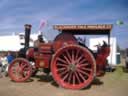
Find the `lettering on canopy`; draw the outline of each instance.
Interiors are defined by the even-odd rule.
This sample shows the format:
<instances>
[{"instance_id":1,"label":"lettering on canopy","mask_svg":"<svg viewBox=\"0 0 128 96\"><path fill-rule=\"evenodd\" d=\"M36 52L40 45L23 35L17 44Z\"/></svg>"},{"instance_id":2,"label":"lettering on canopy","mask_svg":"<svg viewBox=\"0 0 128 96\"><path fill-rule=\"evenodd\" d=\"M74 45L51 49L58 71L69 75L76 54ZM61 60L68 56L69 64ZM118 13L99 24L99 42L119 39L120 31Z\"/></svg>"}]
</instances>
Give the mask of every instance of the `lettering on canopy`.
<instances>
[{"instance_id":1,"label":"lettering on canopy","mask_svg":"<svg viewBox=\"0 0 128 96\"><path fill-rule=\"evenodd\" d=\"M101 30L105 29L105 30L113 28L112 27L112 25L110 24L105 24L103 25L56 25L52 26L55 28L53 29L62 30Z\"/></svg>"}]
</instances>

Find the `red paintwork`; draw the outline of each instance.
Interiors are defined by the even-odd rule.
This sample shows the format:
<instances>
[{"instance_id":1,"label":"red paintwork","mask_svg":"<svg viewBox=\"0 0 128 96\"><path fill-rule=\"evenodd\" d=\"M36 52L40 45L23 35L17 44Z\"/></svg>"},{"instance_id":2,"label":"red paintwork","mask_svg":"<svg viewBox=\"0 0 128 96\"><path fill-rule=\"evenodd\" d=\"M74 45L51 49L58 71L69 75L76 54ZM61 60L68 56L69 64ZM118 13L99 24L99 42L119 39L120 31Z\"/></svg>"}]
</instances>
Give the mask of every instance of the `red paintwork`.
<instances>
[{"instance_id":1,"label":"red paintwork","mask_svg":"<svg viewBox=\"0 0 128 96\"><path fill-rule=\"evenodd\" d=\"M35 63L36 68L49 68L50 64L49 66L51 59L51 58L53 54L54 51L54 54L57 50L65 46L72 44L78 44L77 40L76 39L73 35L65 33L60 33L55 39L53 43L41 43L40 42L39 47L37 52L34 52L34 48L29 48L26 55L28 59L29 58L33 58L34 56L35 60L35 62L36 64ZM44 61L42 62L44 62L44 66L40 66L40 62Z\"/></svg>"},{"instance_id":2,"label":"red paintwork","mask_svg":"<svg viewBox=\"0 0 128 96\"><path fill-rule=\"evenodd\" d=\"M41 43L39 47L38 53L37 62L41 62L40 61L44 62L44 66L41 67L45 68L49 68L49 64L51 60L52 54L53 54L52 51L52 43L46 43L48 44L42 43ZM39 65L41 68L40 64Z\"/></svg>"},{"instance_id":3,"label":"red paintwork","mask_svg":"<svg viewBox=\"0 0 128 96\"><path fill-rule=\"evenodd\" d=\"M29 48L26 53L26 58L29 58L27 59L32 58L34 57L34 48Z\"/></svg>"},{"instance_id":4,"label":"red paintwork","mask_svg":"<svg viewBox=\"0 0 128 96\"><path fill-rule=\"evenodd\" d=\"M110 47L101 47L101 48L97 54L96 61L96 69L97 67L96 74L97 76L101 76L104 75L105 71L106 64L107 62L106 63L107 59L108 55L109 57L110 51Z\"/></svg>"},{"instance_id":5,"label":"red paintwork","mask_svg":"<svg viewBox=\"0 0 128 96\"><path fill-rule=\"evenodd\" d=\"M37 51L34 51L34 48L29 48L26 55L28 59L29 58L34 58L35 62L36 69L37 68L49 68L49 63L50 63L53 52L52 44L53 45L52 43L40 43L39 47Z\"/></svg>"},{"instance_id":6,"label":"red paintwork","mask_svg":"<svg viewBox=\"0 0 128 96\"><path fill-rule=\"evenodd\" d=\"M76 39L72 34L65 33L61 33L57 36L56 36L55 40L54 38L53 47L54 51L56 51L64 46L71 44L78 44L77 40Z\"/></svg>"},{"instance_id":7,"label":"red paintwork","mask_svg":"<svg viewBox=\"0 0 128 96\"><path fill-rule=\"evenodd\" d=\"M51 70L54 80L60 85L65 88L72 89L81 89L90 85L96 75L99 76L103 75L104 71L105 73L106 59L110 52L110 47L108 46L104 47L102 46L97 54L95 58L94 58L93 54L86 46L84 47L78 43L78 42L74 35L71 33L73 33L73 30L71 30L72 32L66 33L63 32L56 36L56 37L53 42L50 43L38 42L38 48L28 48L28 49L26 53L26 59L20 58L16 58L9 67L9 75L13 81L20 82L26 81L31 75L32 73L32 68L29 63L28 60L33 60L34 63L36 68L46 68ZM26 64L28 67L27 72L28 70L28 74L20 79L17 79L14 73L13 74L13 69L16 63L17 62L22 62L22 65ZM26 71L24 70L23 70L22 66L18 66L16 71L18 74L18 70L21 69L22 69L21 72L20 73L22 74ZM85 29L80 30L83 32L84 30ZM75 32L77 31L79 30L75 30ZM93 31L95 31L94 28ZM79 34L79 32L76 33Z\"/></svg>"},{"instance_id":8,"label":"red paintwork","mask_svg":"<svg viewBox=\"0 0 128 96\"><path fill-rule=\"evenodd\" d=\"M32 66L30 64L28 60L21 58L17 58L13 61L12 62L9 67L8 71L9 75L11 78L13 80L17 82L23 82L27 80L29 77L30 79L30 77L32 73Z\"/></svg>"},{"instance_id":9,"label":"red paintwork","mask_svg":"<svg viewBox=\"0 0 128 96\"><path fill-rule=\"evenodd\" d=\"M81 89L88 86L93 80L94 78L94 74L96 70L96 66L94 57L93 56L89 50L83 47L81 47L78 45L69 45L64 47L57 50L57 51L54 56L51 63L51 71L55 81L60 85L65 88L72 89Z\"/></svg>"}]
</instances>

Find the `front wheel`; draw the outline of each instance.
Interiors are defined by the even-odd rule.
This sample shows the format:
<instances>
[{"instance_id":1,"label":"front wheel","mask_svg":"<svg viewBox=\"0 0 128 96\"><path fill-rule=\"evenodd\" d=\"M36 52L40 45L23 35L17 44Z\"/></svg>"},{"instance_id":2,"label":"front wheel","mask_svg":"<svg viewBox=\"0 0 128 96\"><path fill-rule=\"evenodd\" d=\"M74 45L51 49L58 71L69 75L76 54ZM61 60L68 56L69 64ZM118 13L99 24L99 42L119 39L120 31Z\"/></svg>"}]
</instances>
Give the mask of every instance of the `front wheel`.
<instances>
[{"instance_id":1,"label":"front wheel","mask_svg":"<svg viewBox=\"0 0 128 96\"><path fill-rule=\"evenodd\" d=\"M13 62L9 65L8 74L9 72L9 76L13 81L18 82L23 82L29 79L32 73L32 67L29 62L29 61L23 58L16 58L16 59L12 61Z\"/></svg>"}]
</instances>

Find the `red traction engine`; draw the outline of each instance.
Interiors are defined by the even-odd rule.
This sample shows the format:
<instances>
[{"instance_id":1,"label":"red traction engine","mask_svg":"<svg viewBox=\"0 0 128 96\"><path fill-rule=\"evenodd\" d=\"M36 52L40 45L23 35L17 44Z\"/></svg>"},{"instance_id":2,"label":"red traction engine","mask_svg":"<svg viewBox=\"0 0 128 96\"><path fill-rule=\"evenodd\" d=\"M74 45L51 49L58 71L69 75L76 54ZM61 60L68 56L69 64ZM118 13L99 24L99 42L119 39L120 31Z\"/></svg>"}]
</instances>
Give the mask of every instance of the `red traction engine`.
<instances>
[{"instance_id":1,"label":"red traction engine","mask_svg":"<svg viewBox=\"0 0 128 96\"><path fill-rule=\"evenodd\" d=\"M109 44L110 30L112 29L112 25L107 24L109 25L57 25L53 26L53 28L60 31L60 32L56 37L53 42L49 42L47 43L43 42L40 40L38 40L38 46L34 47L29 47L29 42L31 27L31 25L25 25L25 47L19 51L20 56L13 61L12 62L9 67L9 75L12 80L16 82L23 82L29 79L35 71L33 71L33 67L31 63L34 63L35 70L41 68L43 69L45 73L47 73L51 72L53 78L57 84L65 88L72 89L81 89L86 87L89 86L96 76L103 76L105 72L106 60L106 59L109 55L110 51L110 46L105 41L102 46L98 47L98 51L95 53L91 50L88 47L77 40L74 35L107 35L108 37L108 42Z\"/></svg>"}]
</instances>

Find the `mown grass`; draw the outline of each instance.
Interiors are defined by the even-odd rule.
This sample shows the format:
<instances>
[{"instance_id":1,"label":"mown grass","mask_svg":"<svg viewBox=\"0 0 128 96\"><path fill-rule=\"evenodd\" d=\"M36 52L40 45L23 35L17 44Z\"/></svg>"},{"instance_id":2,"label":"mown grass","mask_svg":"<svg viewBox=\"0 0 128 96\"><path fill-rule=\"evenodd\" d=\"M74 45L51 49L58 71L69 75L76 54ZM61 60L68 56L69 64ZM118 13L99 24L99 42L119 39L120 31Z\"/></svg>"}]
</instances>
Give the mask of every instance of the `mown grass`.
<instances>
[{"instance_id":1,"label":"mown grass","mask_svg":"<svg viewBox=\"0 0 128 96\"><path fill-rule=\"evenodd\" d=\"M118 65L115 70L114 72L107 72L105 76L104 78L103 76L103 81L105 84L106 85L110 87L114 86L119 83L128 82L128 74L126 71L125 73L125 68L122 66Z\"/></svg>"}]
</instances>

